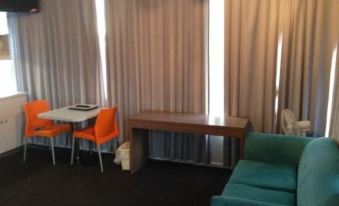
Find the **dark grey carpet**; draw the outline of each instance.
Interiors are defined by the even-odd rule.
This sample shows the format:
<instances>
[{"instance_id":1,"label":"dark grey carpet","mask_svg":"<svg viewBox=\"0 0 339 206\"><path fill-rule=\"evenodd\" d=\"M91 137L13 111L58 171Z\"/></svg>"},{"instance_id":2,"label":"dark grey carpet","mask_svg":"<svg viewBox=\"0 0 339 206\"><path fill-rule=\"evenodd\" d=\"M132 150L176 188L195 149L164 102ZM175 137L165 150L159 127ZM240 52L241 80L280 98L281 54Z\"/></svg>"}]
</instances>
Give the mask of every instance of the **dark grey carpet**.
<instances>
[{"instance_id":1,"label":"dark grey carpet","mask_svg":"<svg viewBox=\"0 0 339 206\"><path fill-rule=\"evenodd\" d=\"M229 170L204 167L182 164L154 161L148 161L145 167L140 171L133 175L127 172L121 170L120 166L112 164L113 155L104 155L104 174L100 173L97 160L93 160L84 166L69 166L70 151L61 149L56 150L56 157L57 165L52 167L50 153L47 149L41 148L29 148L27 162L22 163L22 151L0 159L0 206L30 205L39 206L39 205L48 206L56 205L60 206L71 205L75 206L80 205L92 205L151 206L155 205L164 206L205 206L209 205L211 196L215 194L220 194L231 173Z\"/></svg>"}]
</instances>

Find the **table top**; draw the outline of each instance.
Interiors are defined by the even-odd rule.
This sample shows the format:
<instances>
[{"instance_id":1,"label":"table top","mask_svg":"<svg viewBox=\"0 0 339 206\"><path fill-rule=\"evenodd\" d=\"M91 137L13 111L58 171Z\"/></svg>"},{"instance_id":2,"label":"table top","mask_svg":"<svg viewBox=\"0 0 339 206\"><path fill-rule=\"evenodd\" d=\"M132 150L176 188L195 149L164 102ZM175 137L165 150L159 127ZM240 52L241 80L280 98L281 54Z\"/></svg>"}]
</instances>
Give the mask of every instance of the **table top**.
<instances>
[{"instance_id":1,"label":"table top","mask_svg":"<svg viewBox=\"0 0 339 206\"><path fill-rule=\"evenodd\" d=\"M130 117L128 121L147 121L152 122L173 123L188 124L192 125L209 126L219 127L236 128L245 128L248 124L248 119L244 118L232 117L217 117L209 115L202 114L182 113L163 112L153 111L146 111Z\"/></svg>"},{"instance_id":2,"label":"table top","mask_svg":"<svg viewBox=\"0 0 339 206\"><path fill-rule=\"evenodd\" d=\"M74 105L71 106L69 106L45 112L38 114L38 118L45 119L62 121L69 122L81 122L92 118L97 116L100 111L100 108L94 109L89 111L85 111L71 110L68 108L74 106Z\"/></svg>"}]
</instances>

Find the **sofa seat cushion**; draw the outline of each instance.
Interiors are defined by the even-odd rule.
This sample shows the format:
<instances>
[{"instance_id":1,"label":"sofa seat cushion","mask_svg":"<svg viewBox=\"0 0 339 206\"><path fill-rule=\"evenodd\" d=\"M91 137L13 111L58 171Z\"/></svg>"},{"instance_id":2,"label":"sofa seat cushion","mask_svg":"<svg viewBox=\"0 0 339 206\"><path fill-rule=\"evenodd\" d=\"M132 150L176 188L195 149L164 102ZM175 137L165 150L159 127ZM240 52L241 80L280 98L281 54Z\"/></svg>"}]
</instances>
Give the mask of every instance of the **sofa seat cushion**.
<instances>
[{"instance_id":1,"label":"sofa seat cushion","mask_svg":"<svg viewBox=\"0 0 339 206\"><path fill-rule=\"evenodd\" d=\"M295 193L297 186L297 170L294 166L282 164L278 164L259 162L248 160L240 160L234 170L232 175L230 179L230 183L237 183L255 186L268 189L279 190Z\"/></svg>"},{"instance_id":2,"label":"sofa seat cushion","mask_svg":"<svg viewBox=\"0 0 339 206\"><path fill-rule=\"evenodd\" d=\"M230 184L227 184L223 193L222 196L227 197L237 198L239 199L248 200L265 203L270 203L274 205L289 206L295 205L296 201L296 197L294 193L283 191L266 189L252 186L249 185L233 183L228 183Z\"/></svg>"}]
</instances>

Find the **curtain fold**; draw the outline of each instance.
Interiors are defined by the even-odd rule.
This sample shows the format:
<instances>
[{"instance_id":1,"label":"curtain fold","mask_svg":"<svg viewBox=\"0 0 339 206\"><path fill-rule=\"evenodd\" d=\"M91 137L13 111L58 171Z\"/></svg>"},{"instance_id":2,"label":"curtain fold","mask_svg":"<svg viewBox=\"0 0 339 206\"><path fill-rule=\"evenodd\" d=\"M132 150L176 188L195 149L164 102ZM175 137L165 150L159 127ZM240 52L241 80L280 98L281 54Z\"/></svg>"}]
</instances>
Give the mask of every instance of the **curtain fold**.
<instances>
[{"instance_id":1,"label":"curtain fold","mask_svg":"<svg viewBox=\"0 0 339 206\"><path fill-rule=\"evenodd\" d=\"M332 21L331 26L335 26L333 31L334 35L334 40L336 43L336 50L337 54L335 58L336 64L334 65L335 79L334 88L332 109L332 113L330 127L329 136L335 140L339 146L339 25L339 15L337 11L339 10L339 2L338 2L330 9L332 9L330 14Z\"/></svg>"},{"instance_id":2,"label":"curtain fold","mask_svg":"<svg viewBox=\"0 0 339 206\"><path fill-rule=\"evenodd\" d=\"M297 119L304 119L311 120L314 136L323 136L325 132L329 87L329 80L330 74L332 53L338 39L338 25L339 13L338 15L339 2L335 0L329 0L325 1L317 0L299 0L292 2L290 17L286 23L283 33L283 45L279 102L279 111L285 108L291 109L295 112Z\"/></svg>"},{"instance_id":3,"label":"curtain fold","mask_svg":"<svg viewBox=\"0 0 339 206\"><path fill-rule=\"evenodd\" d=\"M28 92L29 100L42 99L47 99L53 108L57 108L78 103L82 103L103 104L103 98L101 72L101 68L97 30L95 7L95 1L89 0L45 0L41 2L41 11L36 14L22 14L8 13L8 24L10 33L11 47L17 75L18 89L24 91ZM56 145L61 146L70 146L70 137L63 136L62 138L56 138ZM43 138L34 138L33 143L45 144L49 143ZM87 143L82 143L83 147Z\"/></svg>"},{"instance_id":4,"label":"curtain fold","mask_svg":"<svg viewBox=\"0 0 339 206\"><path fill-rule=\"evenodd\" d=\"M107 0L106 5L107 43L108 65L108 99L109 105L117 104L121 112L120 120L123 124L123 138L126 139L127 121L129 116L145 110L152 110L174 112L205 113L205 79L207 22L208 0L202 0ZM157 158L202 161L207 159L208 151L205 149L208 143L205 137L199 138L184 134L178 134L156 131L151 133L150 152L152 157ZM200 156L201 152L204 158Z\"/></svg>"},{"instance_id":5,"label":"curtain fold","mask_svg":"<svg viewBox=\"0 0 339 206\"><path fill-rule=\"evenodd\" d=\"M335 80L333 98L332 113L330 127L329 136L334 139L337 143L339 146L339 51L338 53L339 47L339 37L338 35L337 48L337 52L335 70ZM338 20L338 26L339 24L339 18Z\"/></svg>"},{"instance_id":6,"label":"curtain fold","mask_svg":"<svg viewBox=\"0 0 339 206\"><path fill-rule=\"evenodd\" d=\"M286 14L287 6L286 1L280 0L276 1L264 0L226 0L225 3L225 111L227 115L232 116L249 118L255 131L264 132L275 132L276 128L275 108L276 88L276 75L278 44L279 36L282 29L282 23ZM239 145L237 141L233 139L225 139L224 144L224 164L233 166L236 163Z\"/></svg>"},{"instance_id":7,"label":"curtain fold","mask_svg":"<svg viewBox=\"0 0 339 206\"><path fill-rule=\"evenodd\" d=\"M338 8L339 1L333 0L324 1L318 0L288 0L281 1L259 0L226 0L225 10L225 111L231 116L241 116L248 117L256 131L274 133L279 131L280 117L281 110L285 108L293 109L298 119L309 119L312 123L314 136L323 136L326 125L326 113L327 109L332 52L338 40L338 21L339 17ZM230 149L225 151L225 164L236 159L236 153L237 144L232 140L225 140L225 147ZM337 117L333 117L333 121L336 122Z\"/></svg>"},{"instance_id":8,"label":"curtain fold","mask_svg":"<svg viewBox=\"0 0 339 206\"><path fill-rule=\"evenodd\" d=\"M275 88L278 41L281 30L282 21L285 10L285 1L255 0L226 0L225 39L225 95L226 99L225 104L226 111L228 115L233 116L247 117L251 120L256 131L267 132L271 132L275 131L274 107L274 102L276 94Z\"/></svg>"}]
</instances>

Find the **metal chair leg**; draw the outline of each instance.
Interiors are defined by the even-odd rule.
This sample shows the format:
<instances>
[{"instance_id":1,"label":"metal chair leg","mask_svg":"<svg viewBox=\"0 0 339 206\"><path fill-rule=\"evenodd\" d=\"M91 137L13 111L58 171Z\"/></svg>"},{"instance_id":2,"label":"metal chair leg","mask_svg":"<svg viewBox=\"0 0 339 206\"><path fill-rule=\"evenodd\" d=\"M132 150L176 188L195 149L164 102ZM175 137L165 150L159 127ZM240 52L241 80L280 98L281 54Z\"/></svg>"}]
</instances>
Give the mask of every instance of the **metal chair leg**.
<instances>
[{"instance_id":1,"label":"metal chair leg","mask_svg":"<svg viewBox=\"0 0 339 206\"><path fill-rule=\"evenodd\" d=\"M50 142L52 154L53 165L57 164L55 162L54 144L53 142L54 138L50 138Z\"/></svg>"},{"instance_id":2,"label":"metal chair leg","mask_svg":"<svg viewBox=\"0 0 339 206\"><path fill-rule=\"evenodd\" d=\"M24 151L23 158L23 162L26 162L27 146L27 139L28 138L24 137Z\"/></svg>"},{"instance_id":3,"label":"metal chair leg","mask_svg":"<svg viewBox=\"0 0 339 206\"><path fill-rule=\"evenodd\" d=\"M70 164L73 165L74 159L74 153L75 141L75 137L73 137L72 140L72 149L71 156L71 160Z\"/></svg>"},{"instance_id":4,"label":"metal chair leg","mask_svg":"<svg viewBox=\"0 0 339 206\"><path fill-rule=\"evenodd\" d=\"M103 171L103 166L102 159L101 155L100 146L101 145L97 144L97 150L99 158L100 164L100 168L102 173Z\"/></svg>"}]
</instances>

